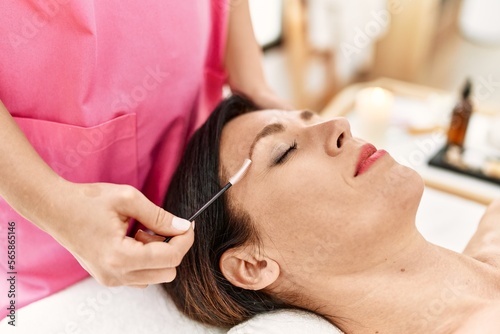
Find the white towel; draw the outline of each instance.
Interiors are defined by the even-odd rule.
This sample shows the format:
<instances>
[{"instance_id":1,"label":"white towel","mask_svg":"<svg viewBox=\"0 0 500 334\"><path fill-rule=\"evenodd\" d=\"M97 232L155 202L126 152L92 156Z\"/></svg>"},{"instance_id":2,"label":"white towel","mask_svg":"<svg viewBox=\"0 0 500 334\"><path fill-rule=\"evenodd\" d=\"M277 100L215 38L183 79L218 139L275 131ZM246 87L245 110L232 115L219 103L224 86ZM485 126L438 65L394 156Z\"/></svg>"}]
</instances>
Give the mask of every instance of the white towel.
<instances>
[{"instance_id":1,"label":"white towel","mask_svg":"<svg viewBox=\"0 0 500 334\"><path fill-rule=\"evenodd\" d=\"M343 332L324 319L312 313L298 310L278 310L280 311L271 312L258 315L249 320L242 323L231 329L227 334L302 334L306 333L315 334L338 334Z\"/></svg>"},{"instance_id":2,"label":"white towel","mask_svg":"<svg viewBox=\"0 0 500 334\"><path fill-rule=\"evenodd\" d=\"M0 321L0 333L5 334L14 333L26 334L30 333L45 334L107 334L111 333L130 334L154 334L158 333L173 334L224 334L225 330L202 325L186 317L177 310L173 303L162 290L160 286L150 286L146 289L137 289L124 287L114 288L107 288L100 285L92 278L88 278L58 293L18 310L16 327L9 326L6 318ZM341 332L325 320L311 313L293 310L273 312L257 316L231 329L229 334L270 334L274 333L301 334L305 333L316 334L337 334Z\"/></svg>"}]
</instances>

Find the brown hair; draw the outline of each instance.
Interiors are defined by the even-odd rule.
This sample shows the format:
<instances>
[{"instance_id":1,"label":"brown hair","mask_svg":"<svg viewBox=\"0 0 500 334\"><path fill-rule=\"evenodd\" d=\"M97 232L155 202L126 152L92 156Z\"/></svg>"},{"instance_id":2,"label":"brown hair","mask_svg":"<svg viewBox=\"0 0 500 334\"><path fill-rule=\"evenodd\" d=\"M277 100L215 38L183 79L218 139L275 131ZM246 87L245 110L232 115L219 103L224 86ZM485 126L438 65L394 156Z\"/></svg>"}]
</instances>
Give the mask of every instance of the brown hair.
<instances>
[{"instance_id":1,"label":"brown hair","mask_svg":"<svg viewBox=\"0 0 500 334\"><path fill-rule=\"evenodd\" d=\"M259 246L259 236L248 214L231 206L228 202L227 196L223 195L201 214L196 221L196 236L193 246L184 258L177 270L177 277L172 283L162 284L179 309L191 318L204 323L220 327L230 327L259 313L270 311L279 308L292 307L265 292L246 290L232 285L222 274L219 265L220 258L226 250L249 243ZM189 142L182 159L173 177L164 202L164 208L175 215L187 218L199 208L228 181L225 179L221 180L223 173L220 169L219 158L219 148L221 135L224 125L237 116L257 109L252 103L240 96L233 96L221 102L206 122L198 129Z\"/></svg>"}]
</instances>

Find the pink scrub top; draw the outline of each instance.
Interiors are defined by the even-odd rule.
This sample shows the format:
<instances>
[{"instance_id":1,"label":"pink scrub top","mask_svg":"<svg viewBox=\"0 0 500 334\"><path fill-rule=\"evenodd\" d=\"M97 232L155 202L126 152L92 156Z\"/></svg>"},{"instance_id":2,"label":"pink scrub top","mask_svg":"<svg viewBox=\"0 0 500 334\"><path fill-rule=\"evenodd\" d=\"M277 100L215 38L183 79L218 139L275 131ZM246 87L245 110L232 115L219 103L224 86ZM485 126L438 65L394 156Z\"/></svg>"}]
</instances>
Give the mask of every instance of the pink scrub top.
<instances>
[{"instance_id":1,"label":"pink scrub top","mask_svg":"<svg viewBox=\"0 0 500 334\"><path fill-rule=\"evenodd\" d=\"M166 189L188 138L220 100L225 76L222 66L226 35L228 0L104 0L71 1L67 0L17 0L0 2L0 98L41 157L61 176L73 182L106 182L134 185L156 204L161 204ZM7 315L10 302L14 299L16 309L54 293L88 276L72 255L47 234L21 217L0 198L0 320ZM15 222L15 267L7 267L8 222ZM8 279L13 270L15 278L15 297L9 298L7 292L10 288Z\"/></svg>"}]
</instances>

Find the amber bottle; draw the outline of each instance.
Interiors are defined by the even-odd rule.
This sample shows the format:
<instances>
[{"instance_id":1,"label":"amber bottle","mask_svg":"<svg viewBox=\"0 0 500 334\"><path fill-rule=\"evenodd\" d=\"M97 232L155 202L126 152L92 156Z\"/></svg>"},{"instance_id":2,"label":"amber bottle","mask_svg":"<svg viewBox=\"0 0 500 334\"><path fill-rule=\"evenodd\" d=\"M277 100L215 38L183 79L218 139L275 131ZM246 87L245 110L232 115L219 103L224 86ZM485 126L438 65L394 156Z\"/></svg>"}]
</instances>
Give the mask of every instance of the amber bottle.
<instances>
[{"instance_id":1,"label":"amber bottle","mask_svg":"<svg viewBox=\"0 0 500 334\"><path fill-rule=\"evenodd\" d=\"M462 92L462 96L461 100L454 108L452 114L450 125L448 130L447 139L447 146L456 146L463 150L463 146L469 122L473 109L473 107L470 99L471 87L472 89L470 80L467 80Z\"/></svg>"}]
</instances>

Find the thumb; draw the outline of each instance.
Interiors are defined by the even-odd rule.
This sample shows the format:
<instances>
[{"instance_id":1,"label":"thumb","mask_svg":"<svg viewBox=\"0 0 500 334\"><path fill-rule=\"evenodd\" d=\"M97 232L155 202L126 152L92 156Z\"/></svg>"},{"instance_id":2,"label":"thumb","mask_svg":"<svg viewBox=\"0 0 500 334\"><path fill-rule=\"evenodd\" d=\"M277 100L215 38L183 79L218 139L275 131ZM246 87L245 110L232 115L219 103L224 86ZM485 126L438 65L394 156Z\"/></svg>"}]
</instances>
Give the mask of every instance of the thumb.
<instances>
[{"instance_id":1,"label":"thumb","mask_svg":"<svg viewBox=\"0 0 500 334\"><path fill-rule=\"evenodd\" d=\"M191 223L189 221L173 215L159 207L155 206L155 209L157 213L155 219L149 222L145 222L141 221L142 224L157 234L164 236L168 236L181 234L187 231L191 227Z\"/></svg>"},{"instance_id":2,"label":"thumb","mask_svg":"<svg viewBox=\"0 0 500 334\"><path fill-rule=\"evenodd\" d=\"M157 234L164 236L169 236L182 234L191 228L191 222L173 215L159 207L150 201L139 191L135 189L135 195L128 197L129 199L122 207L122 213L127 216L136 219L146 227Z\"/></svg>"}]
</instances>

